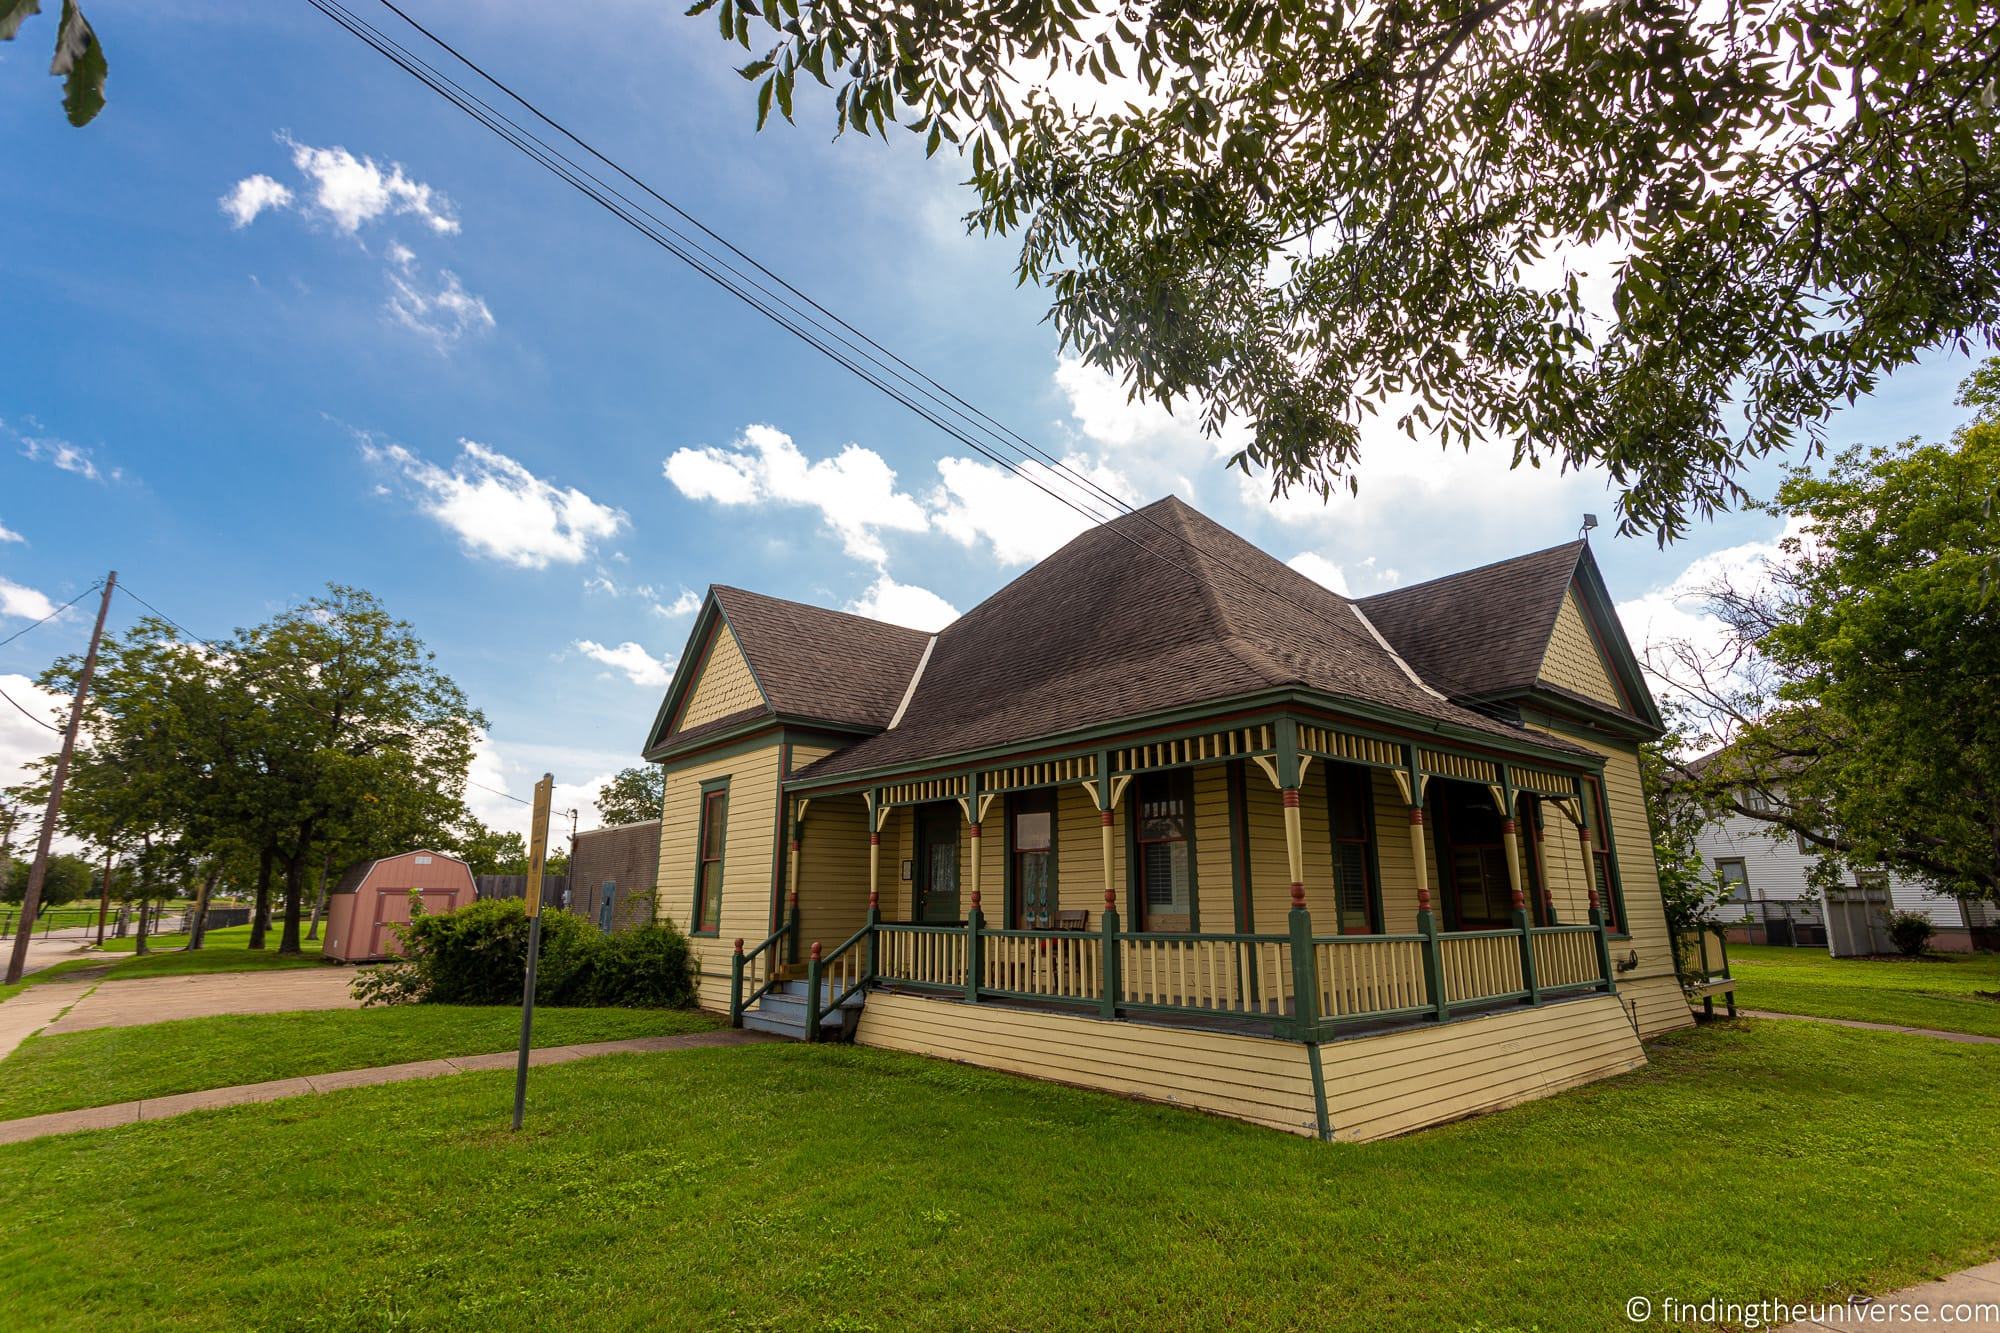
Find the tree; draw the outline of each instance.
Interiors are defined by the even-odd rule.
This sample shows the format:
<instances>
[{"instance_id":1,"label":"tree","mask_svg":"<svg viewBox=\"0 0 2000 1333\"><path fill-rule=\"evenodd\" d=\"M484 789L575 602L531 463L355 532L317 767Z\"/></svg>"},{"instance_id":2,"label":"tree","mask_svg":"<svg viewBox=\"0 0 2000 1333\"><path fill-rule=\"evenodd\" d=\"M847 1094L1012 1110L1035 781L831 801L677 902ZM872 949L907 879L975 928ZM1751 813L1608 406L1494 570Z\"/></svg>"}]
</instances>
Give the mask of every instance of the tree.
<instances>
[{"instance_id":1,"label":"tree","mask_svg":"<svg viewBox=\"0 0 2000 1333\"><path fill-rule=\"evenodd\" d=\"M1885 863L1947 894L2000 900L2000 602L1983 583L2000 551L2000 403L1990 393L2000 368L1991 362L1960 398L1976 415L1946 444L1907 443L1843 451L1822 474L1794 468L1780 487L1771 510L1795 521L1767 587L1720 586L1710 591L1710 606L1729 626L1729 641L1716 653L1681 644L1657 667L1703 709L1710 738L1727 749L1692 778L1717 805L1765 820L1820 853L1819 882L1827 885L1849 869Z\"/></svg>"},{"instance_id":2,"label":"tree","mask_svg":"<svg viewBox=\"0 0 2000 1333\"><path fill-rule=\"evenodd\" d=\"M644 822L661 817L664 800L664 768L656 764L624 768L598 788L596 803L602 823L607 826Z\"/></svg>"},{"instance_id":3,"label":"tree","mask_svg":"<svg viewBox=\"0 0 2000 1333\"><path fill-rule=\"evenodd\" d=\"M103 107L108 66L94 30L74 0L63 0L61 16L56 33L54 54L49 73L65 79L63 103L70 124L79 128L89 123ZM0 40L11 41L27 18L40 12L40 0L0 0Z\"/></svg>"},{"instance_id":4,"label":"tree","mask_svg":"<svg viewBox=\"0 0 2000 1333\"><path fill-rule=\"evenodd\" d=\"M94 873L90 862L72 854L54 854L50 859L41 902L48 907L76 901L90 895L93 889ZM17 860L12 862L0 891L0 900L16 905L23 901L30 868L28 860Z\"/></svg>"},{"instance_id":5,"label":"tree","mask_svg":"<svg viewBox=\"0 0 2000 1333\"><path fill-rule=\"evenodd\" d=\"M1922 350L1982 337L2000 314L1993 8L1989 0L1902 0L1830 7L1811 0L1651 0L1579 6L1546 0L1346 0L1133 5L1116 0L909 6L850 0L697 0L746 51L760 127L774 108L790 121L802 76L832 88L835 127L878 136L900 120L934 153L949 144L970 158L974 229L1019 237L1018 277L1047 285L1062 344L1162 405L1193 398L1209 431L1241 416L1251 435L1231 463L1269 470L1274 488L1351 486L1365 419L1387 405L1411 434L1433 428L1448 443L1510 449L1515 465L1603 463L1624 489L1621 527L1667 534L1743 495L1736 478L1745 461L1817 436L1828 413ZM1575 268L1586 261L1612 284L1603 300Z\"/></svg>"}]
</instances>

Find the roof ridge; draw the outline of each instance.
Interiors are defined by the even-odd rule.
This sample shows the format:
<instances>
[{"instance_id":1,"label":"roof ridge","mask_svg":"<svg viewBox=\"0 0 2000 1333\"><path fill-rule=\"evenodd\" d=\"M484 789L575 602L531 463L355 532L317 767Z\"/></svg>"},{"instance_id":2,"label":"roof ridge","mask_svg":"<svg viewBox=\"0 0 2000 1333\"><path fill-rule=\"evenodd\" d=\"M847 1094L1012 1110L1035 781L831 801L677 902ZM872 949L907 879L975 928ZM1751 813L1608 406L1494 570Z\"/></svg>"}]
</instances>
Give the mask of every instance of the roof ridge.
<instances>
[{"instance_id":1,"label":"roof ridge","mask_svg":"<svg viewBox=\"0 0 2000 1333\"><path fill-rule=\"evenodd\" d=\"M1445 582L1461 580L1473 575L1547 555L1568 548L1588 548L1586 539L1577 538L1566 542L1489 561L1483 564L1460 570L1450 571L1419 582L1388 589L1354 600L1362 603L1395 597Z\"/></svg>"},{"instance_id":2,"label":"roof ridge","mask_svg":"<svg viewBox=\"0 0 2000 1333\"><path fill-rule=\"evenodd\" d=\"M927 632L893 622L849 611L791 598L786 598L734 585L709 584L711 593L740 595L759 600L798 608L820 614L835 616L920 637L926 636Z\"/></svg>"}]
</instances>

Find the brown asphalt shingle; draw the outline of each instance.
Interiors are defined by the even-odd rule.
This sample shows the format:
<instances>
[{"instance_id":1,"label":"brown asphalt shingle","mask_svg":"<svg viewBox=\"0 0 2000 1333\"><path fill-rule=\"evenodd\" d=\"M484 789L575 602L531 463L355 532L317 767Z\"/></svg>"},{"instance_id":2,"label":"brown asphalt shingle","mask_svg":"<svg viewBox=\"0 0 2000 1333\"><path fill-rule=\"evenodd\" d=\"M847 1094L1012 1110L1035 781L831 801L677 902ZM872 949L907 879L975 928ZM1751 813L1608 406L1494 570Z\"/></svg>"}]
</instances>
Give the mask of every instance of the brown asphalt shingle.
<instances>
[{"instance_id":1,"label":"brown asphalt shingle","mask_svg":"<svg viewBox=\"0 0 2000 1333\"><path fill-rule=\"evenodd\" d=\"M1462 729L1522 739L1522 731L1452 703L1413 682L1368 631L1347 599L1306 578L1180 501L1171 497L1082 534L941 632L904 717L895 729L848 747L805 770L812 777L856 772L1011 744L1184 707L1296 685ZM1535 743L1568 750L1565 743L1538 736Z\"/></svg>"},{"instance_id":2,"label":"brown asphalt shingle","mask_svg":"<svg viewBox=\"0 0 2000 1333\"><path fill-rule=\"evenodd\" d=\"M731 587L717 586L712 589L772 709L779 714L861 726L886 727L893 716L930 636L919 631Z\"/></svg>"},{"instance_id":3,"label":"brown asphalt shingle","mask_svg":"<svg viewBox=\"0 0 2000 1333\"><path fill-rule=\"evenodd\" d=\"M1580 540L1365 598L1357 603L1395 649L1426 680L1456 697L1475 697L1528 688L1537 680L1564 598L1586 546Z\"/></svg>"}]
</instances>

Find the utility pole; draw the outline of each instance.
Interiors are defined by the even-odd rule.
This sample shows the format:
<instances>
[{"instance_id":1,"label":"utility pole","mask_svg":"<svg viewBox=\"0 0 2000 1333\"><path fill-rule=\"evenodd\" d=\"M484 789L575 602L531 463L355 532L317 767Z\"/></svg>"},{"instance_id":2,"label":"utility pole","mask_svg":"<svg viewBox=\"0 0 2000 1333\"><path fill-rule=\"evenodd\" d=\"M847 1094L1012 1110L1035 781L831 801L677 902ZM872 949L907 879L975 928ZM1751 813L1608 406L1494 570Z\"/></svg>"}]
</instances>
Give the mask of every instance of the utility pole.
<instances>
[{"instance_id":1,"label":"utility pole","mask_svg":"<svg viewBox=\"0 0 2000 1333\"><path fill-rule=\"evenodd\" d=\"M95 668L101 639L117 577L116 570L109 572L73 700L67 725L51 779L51 788L21 909L21 929L16 938L5 977L6 985L19 982L25 967L30 935L45 881L53 837L60 808L61 796L89 687Z\"/></svg>"},{"instance_id":2,"label":"utility pole","mask_svg":"<svg viewBox=\"0 0 2000 1333\"><path fill-rule=\"evenodd\" d=\"M548 827L553 785L552 774L545 774L534 789L529 861L524 902L529 916L529 933L526 956L521 1028L512 1127L517 1132L523 1124L541 924L542 885L548 838Z\"/></svg>"}]
</instances>

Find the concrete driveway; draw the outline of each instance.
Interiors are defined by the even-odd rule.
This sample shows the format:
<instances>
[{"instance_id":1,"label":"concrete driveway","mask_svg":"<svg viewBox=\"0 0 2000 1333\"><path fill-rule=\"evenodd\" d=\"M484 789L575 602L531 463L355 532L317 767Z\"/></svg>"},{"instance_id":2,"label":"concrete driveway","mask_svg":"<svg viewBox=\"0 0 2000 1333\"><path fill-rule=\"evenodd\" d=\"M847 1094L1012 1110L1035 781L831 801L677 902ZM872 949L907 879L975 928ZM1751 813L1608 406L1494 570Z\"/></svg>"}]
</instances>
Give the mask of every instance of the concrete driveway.
<instances>
[{"instance_id":1,"label":"concrete driveway","mask_svg":"<svg viewBox=\"0 0 2000 1333\"><path fill-rule=\"evenodd\" d=\"M75 1001L62 1017L41 1030L49 1035L106 1027L138 1025L183 1018L360 1007L348 992L357 970L343 967L326 966L257 972L208 974L105 981Z\"/></svg>"}]
</instances>

